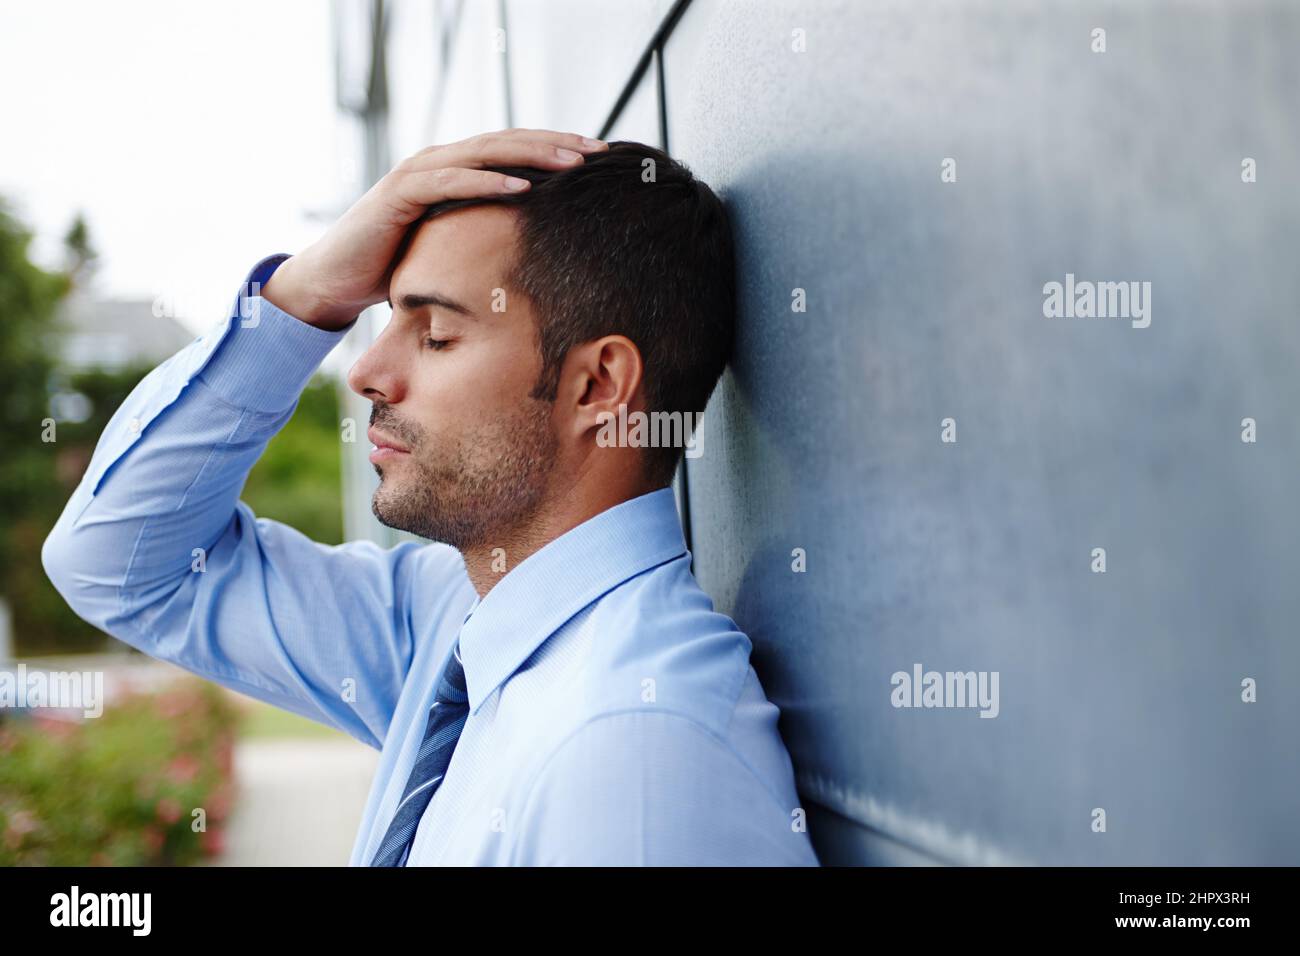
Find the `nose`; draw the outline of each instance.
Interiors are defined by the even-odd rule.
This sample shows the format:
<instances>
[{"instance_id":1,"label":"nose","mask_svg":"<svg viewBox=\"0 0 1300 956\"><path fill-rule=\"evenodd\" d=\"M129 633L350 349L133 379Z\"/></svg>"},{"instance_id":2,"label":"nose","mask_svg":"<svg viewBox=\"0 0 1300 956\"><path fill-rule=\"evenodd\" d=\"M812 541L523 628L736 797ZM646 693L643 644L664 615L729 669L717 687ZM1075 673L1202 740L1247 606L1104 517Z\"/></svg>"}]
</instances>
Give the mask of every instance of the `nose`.
<instances>
[{"instance_id":1,"label":"nose","mask_svg":"<svg viewBox=\"0 0 1300 956\"><path fill-rule=\"evenodd\" d=\"M400 366L389 353L386 334L381 334L354 363L347 375L347 385L357 394L371 401L382 400L394 404L402 399L402 375Z\"/></svg>"}]
</instances>

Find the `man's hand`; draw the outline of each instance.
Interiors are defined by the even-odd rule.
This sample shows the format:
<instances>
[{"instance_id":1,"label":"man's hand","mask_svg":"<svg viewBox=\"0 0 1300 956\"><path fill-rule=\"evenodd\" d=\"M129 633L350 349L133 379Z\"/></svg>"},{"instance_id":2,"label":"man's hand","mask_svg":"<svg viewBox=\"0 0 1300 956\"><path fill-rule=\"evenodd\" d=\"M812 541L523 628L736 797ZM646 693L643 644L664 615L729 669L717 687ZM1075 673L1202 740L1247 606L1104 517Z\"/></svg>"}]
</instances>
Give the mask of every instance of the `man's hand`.
<instances>
[{"instance_id":1,"label":"man's hand","mask_svg":"<svg viewBox=\"0 0 1300 956\"><path fill-rule=\"evenodd\" d=\"M431 206L443 200L488 197L521 192L531 187L529 182L482 169L488 166L521 166L552 170L574 167L585 161L585 155L607 149L607 143L573 134L544 130L513 129L476 136L454 144L427 147L399 163L355 203L318 241L281 264L262 290L262 296L287 313L313 325L333 331L348 325L366 307L387 300L392 261L409 226Z\"/></svg>"}]
</instances>

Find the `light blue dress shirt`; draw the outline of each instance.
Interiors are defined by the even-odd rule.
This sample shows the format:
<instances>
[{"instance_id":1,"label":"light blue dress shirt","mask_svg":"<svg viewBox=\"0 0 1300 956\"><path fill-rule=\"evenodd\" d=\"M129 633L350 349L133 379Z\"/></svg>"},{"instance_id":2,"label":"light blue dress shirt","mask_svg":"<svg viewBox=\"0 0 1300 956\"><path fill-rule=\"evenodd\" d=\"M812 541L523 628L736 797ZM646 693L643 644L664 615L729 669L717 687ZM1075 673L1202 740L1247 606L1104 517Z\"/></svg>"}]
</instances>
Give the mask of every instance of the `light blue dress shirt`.
<instances>
[{"instance_id":1,"label":"light blue dress shirt","mask_svg":"<svg viewBox=\"0 0 1300 956\"><path fill-rule=\"evenodd\" d=\"M329 332L299 321L255 293L287 255L264 258L250 272L228 319L160 365L139 384L108 423L81 483L43 546L42 561L51 580L78 614L131 646L240 692L344 731L382 752L349 864L368 865L389 823L416 756L441 669L459 636L471 711L443 781L420 822L407 864L603 865L817 865L794 786L791 760L777 730L778 708L767 700L750 662L751 642L698 586L692 574L672 491L668 487L621 503L563 534L508 571L480 601L455 548L407 541L387 550L365 540L327 547L276 521L258 517L238 498L249 469L292 413L304 384L347 331Z\"/></svg>"}]
</instances>

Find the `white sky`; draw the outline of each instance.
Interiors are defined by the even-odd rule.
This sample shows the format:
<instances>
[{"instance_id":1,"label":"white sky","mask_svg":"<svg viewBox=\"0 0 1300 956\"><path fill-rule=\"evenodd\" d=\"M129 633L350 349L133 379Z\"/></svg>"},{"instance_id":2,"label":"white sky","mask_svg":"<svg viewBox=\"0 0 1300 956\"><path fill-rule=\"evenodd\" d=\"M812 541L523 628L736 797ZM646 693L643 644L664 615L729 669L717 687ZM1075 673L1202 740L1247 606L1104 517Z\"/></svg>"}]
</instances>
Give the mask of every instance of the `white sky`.
<instances>
[{"instance_id":1,"label":"white sky","mask_svg":"<svg viewBox=\"0 0 1300 956\"><path fill-rule=\"evenodd\" d=\"M335 109L330 4L324 0L226 0L221 5L137 0L121 3L43 0L0 4L0 193L34 233L33 258L48 267L62 262L61 239L78 208L85 211L100 261L96 291L112 297L170 297L182 322L199 332L222 317L247 269L266 253L300 251L327 226L307 213L339 213L357 187L354 150Z\"/></svg>"}]
</instances>

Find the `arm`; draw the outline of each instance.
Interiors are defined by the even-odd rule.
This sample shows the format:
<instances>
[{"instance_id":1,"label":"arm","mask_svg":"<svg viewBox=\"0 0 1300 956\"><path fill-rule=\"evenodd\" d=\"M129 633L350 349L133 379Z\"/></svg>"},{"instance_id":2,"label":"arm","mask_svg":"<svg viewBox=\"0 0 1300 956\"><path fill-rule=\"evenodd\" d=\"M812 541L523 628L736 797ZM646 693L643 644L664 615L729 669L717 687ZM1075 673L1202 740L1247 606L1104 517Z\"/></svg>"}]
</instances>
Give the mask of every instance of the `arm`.
<instances>
[{"instance_id":1,"label":"arm","mask_svg":"<svg viewBox=\"0 0 1300 956\"><path fill-rule=\"evenodd\" d=\"M303 323L258 297L241 297L224 325L190 344L143 379L108 423L85 475L42 548L42 561L51 580L78 615L134 647L236 690L338 728L373 746L381 745L412 656L412 637L406 613L410 578L418 564L427 586L453 588L460 559L408 542L386 552L369 542L323 547L283 524L258 518L238 497L248 472L271 438L287 421L308 378L347 330L329 332ZM257 264L247 281L263 282L285 257L276 255ZM344 691L354 682L355 700Z\"/></svg>"},{"instance_id":2,"label":"arm","mask_svg":"<svg viewBox=\"0 0 1300 956\"><path fill-rule=\"evenodd\" d=\"M786 808L730 746L693 720L673 713L640 710L603 715L582 726L547 759L529 790L518 819L507 828L515 835L510 860L511 865L573 866L818 866L808 834L793 827L792 808Z\"/></svg>"},{"instance_id":3,"label":"arm","mask_svg":"<svg viewBox=\"0 0 1300 956\"><path fill-rule=\"evenodd\" d=\"M528 188L529 183L483 167L495 164L564 168L582 160L577 151L562 155L557 148L600 149L571 134L518 130L422 150L387 173L316 242L296 257L272 256L255 267L225 324L183 349L144 378L107 425L85 476L42 548L42 563L55 586L79 615L133 646L245 693L336 727L374 746L381 746L413 655L411 621L445 614L469 585L458 553L446 546L406 543L385 551L366 541L327 548L276 522L259 519L237 498L250 467L289 417L308 378L365 307L385 300L391 263L409 226L430 206L447 199L498 196Z\"/></svg>"}]
</instances>

